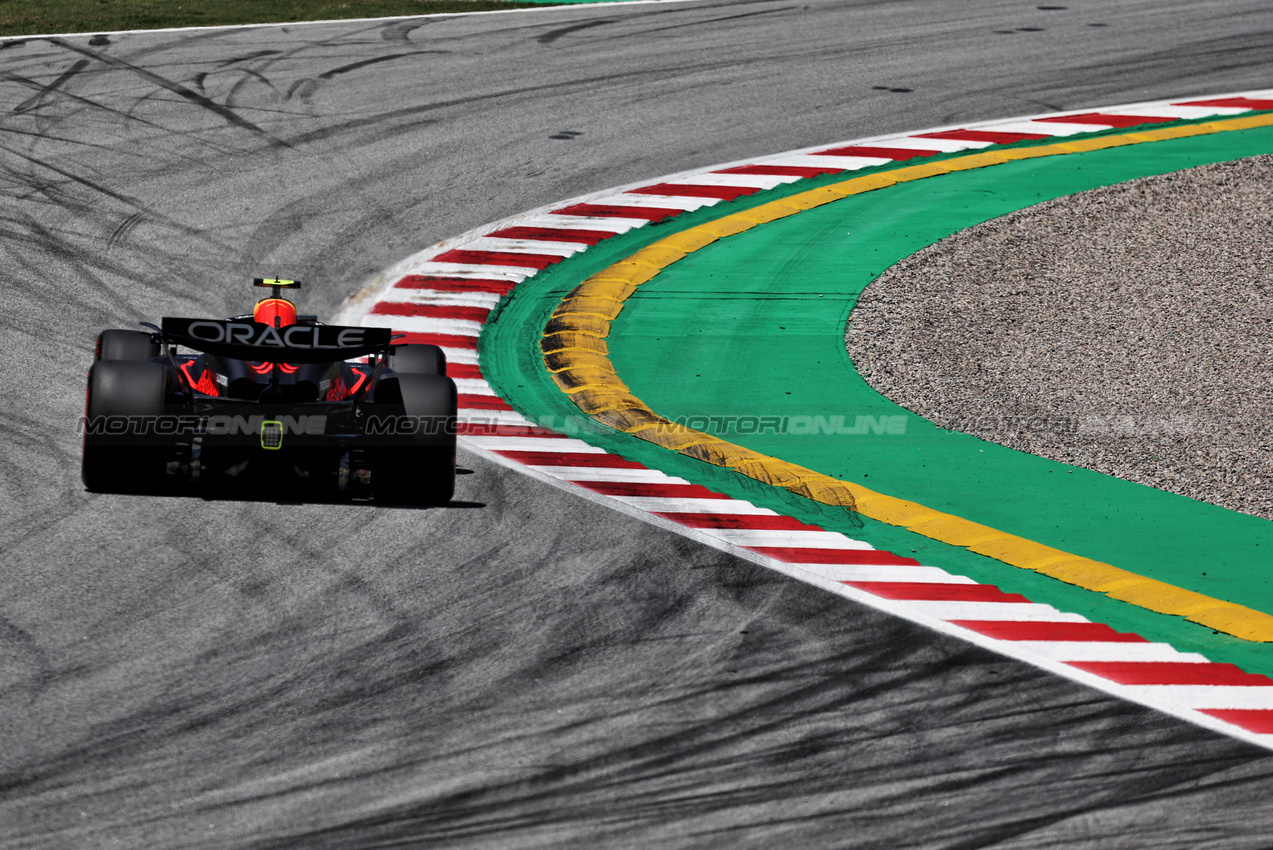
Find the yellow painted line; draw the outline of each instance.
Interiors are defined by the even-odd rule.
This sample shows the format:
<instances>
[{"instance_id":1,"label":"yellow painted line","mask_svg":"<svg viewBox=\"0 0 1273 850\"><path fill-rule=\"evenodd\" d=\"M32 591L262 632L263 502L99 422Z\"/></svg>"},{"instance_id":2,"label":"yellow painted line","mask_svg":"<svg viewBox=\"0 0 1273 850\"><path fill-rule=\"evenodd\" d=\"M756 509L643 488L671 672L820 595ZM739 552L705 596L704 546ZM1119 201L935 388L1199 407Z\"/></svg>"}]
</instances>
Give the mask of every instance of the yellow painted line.
<instances>
[{"instance_id":1,"label":"yellow painted line","mask_svg":"<svg viewBox=\"0 0 1273 850\"><path fill-rule=\"evenodd\" d=\"M598 422L625 433L824 504L843 507L880 521L1099 593L1156 612L1180 616L1220 632L1250 641L1273 642L1273 615L1188 590L1051 547L795 465L669 421L652 411L623 384L609 358L605 339L629 296L667 267L719 239L856 194L935 176L1016 161L1273 125L1273 115L1260 115L1061 142L1033 147L984 152L857 177L778 200L673 234L592 275L563 298L545 327L541 341L543 361L557 385L579 409Z\"/></svg>"}]
</instances>

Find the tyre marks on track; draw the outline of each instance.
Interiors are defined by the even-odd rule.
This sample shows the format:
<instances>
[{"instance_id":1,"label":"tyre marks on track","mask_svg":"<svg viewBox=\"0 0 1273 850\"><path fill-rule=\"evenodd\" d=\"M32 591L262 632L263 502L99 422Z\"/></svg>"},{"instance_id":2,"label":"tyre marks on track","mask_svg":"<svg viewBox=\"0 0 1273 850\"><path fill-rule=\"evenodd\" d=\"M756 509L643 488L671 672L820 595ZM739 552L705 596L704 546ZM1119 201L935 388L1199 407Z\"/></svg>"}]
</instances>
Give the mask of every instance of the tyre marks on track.
<instances>
[{"instance_id":1,"label":"tyre marks on track","mask_svg":"<svg viewBox=\"0 0 1273 850\"><path fill-rule=\"evenodd\" d=\"M458 389L462 445L751 561L848 598L981 645L1115 695L1265 747L1273 747L1273 679L1135 635L920 562L668 474L543 427L519 414L483 377L477 343L483 324L502 298L539 271L614 236L700 208L814 177L947 153L1025 141L1273 109L1273 91L1024 118L850 142L770 156L599 193L480 229L415 255L381 275L389 283L369 298L353 298L336 321L390 327L406 334L404 341L438 344L445 350Z\"/></svg>"}]
</instances>

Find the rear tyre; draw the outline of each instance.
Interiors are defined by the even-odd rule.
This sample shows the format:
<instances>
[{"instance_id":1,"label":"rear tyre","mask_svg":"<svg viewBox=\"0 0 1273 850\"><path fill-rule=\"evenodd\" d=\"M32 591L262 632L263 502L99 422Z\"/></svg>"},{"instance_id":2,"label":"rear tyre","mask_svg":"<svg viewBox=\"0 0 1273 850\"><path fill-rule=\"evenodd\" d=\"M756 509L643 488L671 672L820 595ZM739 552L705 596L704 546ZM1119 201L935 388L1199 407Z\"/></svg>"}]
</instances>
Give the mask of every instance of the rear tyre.
<instances>
[{"instance_id":1,"label":"rear tyre","mask_svg":"<svg viewBox=\"0 0 1273 850\"><path fill-rule=\"evenodd\" d=\"M98 338L96 346L96 361L116 360L144 362L160 355L160 346L152 341L149 333L137 331L112 329L103 331Z\"/></svg>"},{"instance_id":2,"label":"rear tyre","mask_svg":"<svg viewBox=\"0 0 1273 850\"><path fill-rule=\"evenodd\" d=\"M382 454L381 461L373 473L372 488L376 500L387 504L441 506L448 504L454 495L455 469L455 451L416 448L401 450L386 457Z\"/></svg>"},{"instance_id":3,"label":"rear tyre","mask_svg":"<svg viewBox=\"0 0 1273 850\"><path fill-rule=\"evenodd\" d=\"M89 372L82 460L82 480L89 490L108 492L142 492L157 489L166 479L166 456L161 439L154 431L154 418L163 415L168 382L168 371L162 364L119 360L105 360L95 363Z\"/></svg>"},{"instance_id":4,"label":"rear tyre","mask_svg":"<svg viewBox=\"0 0 1273 850\"><path fill-rule=\"evenodd\" d=\"M376 390L377 406L382 411L392 410L395 415L405 415L405 422L411 423L410 433L399 432L397 437L386 440L375 452L376 461L372 471L372 492L377 501L395 504L446 505L453 497L455 481L457 393L455 384L451 379L438 375L402 374L380 380Z\"/></svg>"},{"instance_id":5,"label":"rear tyre","mask_svg":"<svg viewBox=\"0 0 1273 850\"><path fill-rule=\"evenodd\" d=\"M397 346L395 352L389 355L387 367L400 374L446 375L446 360L444 351L438 346L427 344L406 344Z\"/></svg>"}]
</instances>

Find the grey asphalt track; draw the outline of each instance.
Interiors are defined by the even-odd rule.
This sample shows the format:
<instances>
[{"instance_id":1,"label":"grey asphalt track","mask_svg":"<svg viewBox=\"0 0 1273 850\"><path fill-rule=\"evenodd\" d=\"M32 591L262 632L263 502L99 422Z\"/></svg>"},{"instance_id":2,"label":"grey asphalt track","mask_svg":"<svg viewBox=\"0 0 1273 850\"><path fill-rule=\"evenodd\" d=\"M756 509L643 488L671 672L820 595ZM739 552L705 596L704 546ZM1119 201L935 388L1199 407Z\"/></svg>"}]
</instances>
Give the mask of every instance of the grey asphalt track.
<instances>
[{"instance_id":1,"label":"grey asphalt track","mask_svg":"<svg viewBox=\"0 0 1273 850\"><path fill-rule=\"evenodd\" d=\"M250 277L275 274L309 280L302 307L326 316L375 271L449 235L562 198L688 168L878 133L1062 109L1271 86L1273 11L1266 2L854 2L760 0L595 7L403 21L13 41L0 44L0 286L6 308L0 321L0 848L729 847L1249 848L1269 845L1271 755L829 596L466 454L454 504L435 510L86 494L79 483L76 426L95 333L163 315L231 315L251 302Z\"/></svg>"}]
</instances>

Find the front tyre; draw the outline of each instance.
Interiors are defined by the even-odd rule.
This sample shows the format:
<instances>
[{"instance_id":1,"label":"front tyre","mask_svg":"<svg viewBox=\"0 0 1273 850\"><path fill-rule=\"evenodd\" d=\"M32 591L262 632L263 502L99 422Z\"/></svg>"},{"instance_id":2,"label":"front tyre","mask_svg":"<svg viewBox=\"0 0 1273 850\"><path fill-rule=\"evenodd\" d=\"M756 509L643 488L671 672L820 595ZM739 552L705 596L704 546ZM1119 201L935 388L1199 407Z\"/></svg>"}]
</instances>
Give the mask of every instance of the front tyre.
<instances>
[{"instance_id":1,"label":"front tyre","mask_svg":"<svg viewBox=\"0 0 1273 850\"><path fill-rule=\"evenodd\" d=\"M121 360L105 360L94 363L89 372L83 442L82 479L87 489L103 492L138 492L153 491L162 485L166 477L165 452L156 428L157 421L164 413L168 382L168 371L162 364Z\"/></svg>"},{"instance_id":2,"label":"front tyre","mask_svg":"<svg viewBox=\"0 0 1273 850\"><path fill-rule=\"evenodd\" d=\"M435 345L427 344L402 344L395 347L394 352L389 355L386 366L399 374L446 375L446 358L443 349Z\"/></svg>"},{"instance_id":3,"label":"front tyre","mask_svg":"<svg viewBox=\"0 0 1273 850\"><path fill-rule=\"evenodd\" d=\"M103 331L97 338L95 360L100 361L116 360L146 362L160 355L160 345L152 341L151 333L128 330L112 329Z\"/></svg>"}]
</instances>

